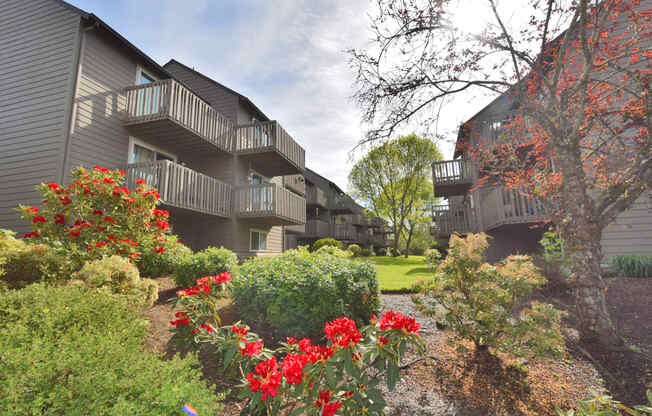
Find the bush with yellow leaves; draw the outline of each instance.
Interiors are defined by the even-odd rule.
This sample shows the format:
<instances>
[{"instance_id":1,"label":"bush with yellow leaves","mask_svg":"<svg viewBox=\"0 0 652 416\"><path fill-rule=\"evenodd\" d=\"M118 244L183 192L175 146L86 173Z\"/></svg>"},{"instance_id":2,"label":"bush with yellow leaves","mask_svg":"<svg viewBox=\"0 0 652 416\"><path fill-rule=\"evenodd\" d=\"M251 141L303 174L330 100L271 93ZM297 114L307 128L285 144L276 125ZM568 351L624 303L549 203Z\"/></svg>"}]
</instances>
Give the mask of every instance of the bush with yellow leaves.
<instances>
[{"instance_id":1,"label":"bush with yellow leaves","mask_svg":"<svg viewBox=\"0 0 652 416\"><path fill-rule=\"evenodd\" d=\"M562 312L550 305L538 302L523 305L523 300L546 281L532 262L529 256L513 255L494 265L483 262L483 254L488 245L486 233L478 233L465 236L451 235L447 257L436 266L434 279L427 284L420 295L413 298L422 311L434 317L451 328L458 338L472 341L478 351L491 349L495 351L508 352L517 356L559 355L563 352L564 346L561 330Z\"/></svg>"}]
</instances>

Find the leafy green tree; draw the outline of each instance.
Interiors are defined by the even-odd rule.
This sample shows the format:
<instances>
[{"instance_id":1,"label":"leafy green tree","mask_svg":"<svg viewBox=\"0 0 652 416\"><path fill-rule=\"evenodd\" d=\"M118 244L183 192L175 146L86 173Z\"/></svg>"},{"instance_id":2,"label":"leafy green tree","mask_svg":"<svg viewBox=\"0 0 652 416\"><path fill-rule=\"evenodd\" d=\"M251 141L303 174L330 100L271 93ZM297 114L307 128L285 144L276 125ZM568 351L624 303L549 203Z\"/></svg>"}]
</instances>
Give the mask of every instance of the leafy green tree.
<instances>
[{"instance_id":1,"label":"leafy green tree","mask_svg":"<svg viewBox=\"0 0 652 416\"><path fill-rule=\"evenodd\" d=\"M376 216L386 219L391 226L394 239L393 245L394 253L398 253L400 237L403 232L410 218L423 200L422 188L430 176L430 166L433 161L443 159L441 154L432 140L412 134L387 141L380 145L371 149L361 160L356 163L349 175L349 180L354 193Z\"/></svg>"}]
</instances>

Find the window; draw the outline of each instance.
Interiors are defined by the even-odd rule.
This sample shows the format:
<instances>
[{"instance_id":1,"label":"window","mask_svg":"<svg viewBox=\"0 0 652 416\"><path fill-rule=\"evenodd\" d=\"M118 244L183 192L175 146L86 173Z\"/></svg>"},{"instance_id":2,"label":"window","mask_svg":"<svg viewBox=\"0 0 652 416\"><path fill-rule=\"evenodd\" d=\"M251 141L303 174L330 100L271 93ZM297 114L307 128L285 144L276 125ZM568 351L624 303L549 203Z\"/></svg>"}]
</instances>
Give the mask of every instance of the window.
<instances>
[{"instance_id":1,"label":"window","mask_svg":"<svg viewBox=\"0 0 652 416\"><path fill-rule=\"evenodd\" d=\"M138 79L137 84L139 85L152 83L154 82L154 78L148 75L141 70Z\"/></svg>"},{"instance_id":2,"label":"window","mask_svg":"<svg viewBox=\"0 0 652 416\"><path fill-rule=\"evenodd\" d=\"M163 160L168 160L176 162L178 158L174 155L161 150L156 147L131 137L129 148L128 163L151 163Z\"/></svg>"},{"instance_id":3,"label":"window","mask_svg":"<svg viewBox=\"0 0 652 416\"><path fill-rule=\"evenodd\" d=\"M250 251L263 251L267 250L267 237L268 233L264 231L260 230L250 230Z\"/></svg>"},{"instance_id":4,"label":"window","mask_svg":"<svg viewBox=\"0 0 652 416\"><path fill-rule=\"evenodd\" d=\"M137 96L136 115L140 116L145 115L158 113L164 101L161 96L161 86L151 86L144 89L139 89L137 92ZM139 66L137 70L135 85L141 85L151 84L158 80L155 77L147 73Z\"/></svg>"}]
</instances>

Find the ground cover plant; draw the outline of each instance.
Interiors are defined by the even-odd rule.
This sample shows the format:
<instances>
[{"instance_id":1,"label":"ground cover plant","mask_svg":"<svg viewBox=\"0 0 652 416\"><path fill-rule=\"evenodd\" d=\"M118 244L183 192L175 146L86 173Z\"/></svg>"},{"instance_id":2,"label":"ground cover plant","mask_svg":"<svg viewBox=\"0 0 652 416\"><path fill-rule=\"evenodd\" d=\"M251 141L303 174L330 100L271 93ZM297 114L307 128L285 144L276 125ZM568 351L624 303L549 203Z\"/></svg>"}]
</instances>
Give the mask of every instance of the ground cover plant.
<instances>
[{"instance_id":1,"label":"ground cover plant","mask_svg":"<svg viewBox=\"0 0 652 416\"><path fill-rule=\"evenodd\" d=\"M315 345L307 338L289 337L274 350L266 348L263 341L246 324L222 325L215 309L218 300L225 296L225 286L232 276L226 273L216 276L208 276L198 279L195 286L178 292L177 304L183 308L171 323L174 327L175 337L178 342L194 342L213 345L224 361L224 366L236 368L243 384L238 386L240 397L246 400L245 414L275 415L280 413L316 415L353 414L382 415L385 407L379 384L381 376L386 377L388 389L392 390L399 378L399 366L407 348L411 347L423 354L423 344L418 334L419 324L412 318L388 310L380 320L371 315L370 324L359 329L351 318L341 317L326 323L323 329L327 345Z\"/></svg>"},{"instance_id":2,"label":"ground cover plant","mask_svg":"<svg viewBox=\"0 0 652 416\"><path fill-rule=\"evenodd\" d=\"M414 284L432 277L432 270L429 270L424 256L395 257L383 256L373 256L368 258L371 263L375 266L377 270L380 289L382 293L406 293L413 292L413 288Z\"/></svg>"},{"instance_id":3,"label":"ground cover plant","mask_svg":"<svg viewBox=\"0 0 652 416\"><path fill-rule=\"evenodd\" d=\"M323 247L328 246L335 247L339 249L343 248L341 242L333 238L323 238L314 242L312 247L313 251L316 251Z\"/></svg>"},{"instance_id":4,"label":"ground cover plant","mask_svg":"<svg viewBox=\"0 0 652 416\"><path fill-rule=\"evenodd\" d=\"M75 415L103 414L108 415L183 415L181 408L187 401L202 414L219 414L221 397L201 380L196 358L192 355L182 359L178 357L163 362L158 355L141 350L147 328L146 322L127 299L103 294L82 286L47 286L43 284L33 284L23 289L4 291L0 300L0 414L54 415L58 414Z\"/></svg>"},{"instance_id":5,"label":"ground cover plant","mask_svg":"<svg viewBox=\"0 0 652 416\"><path fill-rule=\"evenodd\" d=\"M617 275L629 277L652 277L652 256L648 255L620 255L618 256L614 256L611 261L611 266Z\"/></svg>"},{"instance_id":6,"label":"ground cover plant","mask_svg":"<svg viewBox=\"0 0 652 416\"><path fill-rule=\"evenodd\" d=\"M242 319L275 334L279 337L292 336L321 337L324 323L344 315L351 318L360 326L367 322L371 314L377 311L379 304L378 282L375 270L371 264L351 259L347 253L333 247L324 247L314 252L310 252L305 248L289 250L278 256L263 258L252 258L242 265L232 284L232 297Z\"/></svg>"},{"instance_id":7,"label":"ground cover plant","mask_svg":"<svg viewBox=\"0 0 652 416\"><path fill-rule=\"evenodd\" d=\"M78 270L86 261L98 259L110 255L117 255L136 260L141 256L143 247L148 247L154 253L162 253L165 249L162 245L166 240L171 227L168 222L169 212L155 208L161 198L158 192L148 186L145 180L139 179L135 190L131 191L124 186L124 170L111 170L96 165L92 170L77 168L72 173L72 183L66 186L53 183L43 183L36 188L42 196L42 208L21 205L19 209L22 218L30 222L32 231L23 235L27 240L61 248L60 254L67 256L71 263L71 270Z\"/></svg>"}]
</instances>

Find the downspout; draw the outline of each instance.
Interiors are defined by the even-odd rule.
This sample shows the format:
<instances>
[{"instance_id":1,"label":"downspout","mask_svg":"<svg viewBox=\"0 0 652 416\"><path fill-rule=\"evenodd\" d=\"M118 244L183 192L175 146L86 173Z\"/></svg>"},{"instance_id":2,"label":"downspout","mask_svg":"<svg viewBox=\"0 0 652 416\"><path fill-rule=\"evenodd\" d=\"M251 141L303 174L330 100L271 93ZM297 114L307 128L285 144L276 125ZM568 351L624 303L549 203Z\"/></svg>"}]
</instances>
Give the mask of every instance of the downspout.
<instances>
[{"instance_id":1,"label":"downspout","mask_svg":"<svg viewBox=\"0 0 652 416\"><path fill-rule=\"evenodd\" d=\"M70 92L69 101L69 106L70 110L67 116L63 154L63 158L61 168L59 174L59 183L63 184L65 181L66 173L69 168L68 166L70 157L71 137L74 130L77 107L76 102L76 96L79 86L81 76L86 34L89 31L95 29L98 25L97 21L87 28L81 28L81 18L80 23L79 35L74 60L74 82L73 87Z\"/></svg>"}]
</instances>

